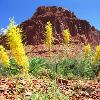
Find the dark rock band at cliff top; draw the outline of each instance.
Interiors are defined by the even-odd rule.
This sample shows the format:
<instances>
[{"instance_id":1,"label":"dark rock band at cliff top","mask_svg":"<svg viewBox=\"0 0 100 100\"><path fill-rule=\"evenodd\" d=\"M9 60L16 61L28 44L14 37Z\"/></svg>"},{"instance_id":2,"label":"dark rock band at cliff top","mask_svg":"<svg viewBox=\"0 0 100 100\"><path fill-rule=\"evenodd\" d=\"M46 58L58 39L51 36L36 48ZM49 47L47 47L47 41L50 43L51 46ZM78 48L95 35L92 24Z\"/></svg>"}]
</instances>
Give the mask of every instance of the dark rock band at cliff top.
<instances>
[{"instance_id":1,"label":"dark rock band at cliff top","mask_svg":"<svg viewBox=\"0 0 100 100\"><path fill-rule=\"evenodd\" d=\"M38 44L44 43L45 36L44 38L45 26L46 24L49 20L52 24L53 30L53 35L55 39L54 40L54 44L62 43L63 41L63 30L65 29L69 29L71 36L71 42L73 42L77 41L77 43L85 43L83 44L89 43L93 45L98 45L100 42L100 30L99 32L95 27L90 25L88 21L84 20L82 20L76 17L74 13L68 10L61 7L51 6L39 6L36 11L32 17L25 21L20 24L19 26L21 26L23 30L22 36L23 40L23 43L26 43L26 41L28 45L33 44L31 45ZM5 44L5 40L3 37L0 41L0 44Z\"/></svg>"}]
</instances>

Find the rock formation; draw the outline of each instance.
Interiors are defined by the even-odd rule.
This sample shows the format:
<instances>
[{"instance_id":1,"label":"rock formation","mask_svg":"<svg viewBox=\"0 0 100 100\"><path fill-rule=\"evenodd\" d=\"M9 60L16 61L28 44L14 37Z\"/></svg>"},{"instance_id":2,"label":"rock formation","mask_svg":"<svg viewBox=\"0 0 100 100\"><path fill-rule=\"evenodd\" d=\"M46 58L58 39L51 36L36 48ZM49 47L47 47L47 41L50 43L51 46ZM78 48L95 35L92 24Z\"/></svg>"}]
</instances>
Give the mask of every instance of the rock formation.
<instances>
[{"instance_id":1,"label":"rock formation","mask_svg":"<svg viewBox=\"0 0 100 100\"><path fill-rule=\"evenodd\" d=\"M71 34L71 42L78 43L82 43L80 42L84 43L84 44L89 42L90 43L93 45L96 45L100 43L100 31L97 31L94 26L91 26L88 21L84 20L82 20L76 17L74 13L61 7L51 6L46 7L44 6L40 6L42 7L38 7L36 11L32 17L25 21L20 24L19 26L22 27L23 31L22 35L23 39L23 42L29 44L34 44L32 45L36 44L43 43L45 38L44 36L45 28L46 23L49 21L52 23L53 31L54 41L55 45L57 43L62 43L63 41L63 30L65 29L69 29L69 30Z\"/></svg>"}]
</instances>

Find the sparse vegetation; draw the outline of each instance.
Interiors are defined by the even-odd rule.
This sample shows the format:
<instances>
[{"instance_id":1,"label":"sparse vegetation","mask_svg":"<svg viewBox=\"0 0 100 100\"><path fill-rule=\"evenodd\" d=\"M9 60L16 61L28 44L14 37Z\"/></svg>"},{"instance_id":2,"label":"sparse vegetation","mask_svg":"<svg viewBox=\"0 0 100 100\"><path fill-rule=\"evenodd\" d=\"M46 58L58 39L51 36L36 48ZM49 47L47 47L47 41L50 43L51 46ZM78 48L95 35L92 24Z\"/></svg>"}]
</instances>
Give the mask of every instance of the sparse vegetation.
<instances>
[{"instance_id":1,"label":"sparse vegetation","mask_svg":"<svg viewBox=\"0 0 100 100\"><path fill-rule=\"evenodd\" d=\"M75 58L71 58L67 57L63 58L57 58L57 55L54 59L54 57L48 58L36 58L34 57L28 60L27 56L25 53L24 47L22 43L22 41L21 34L22 30L16 26L13 20L11 20L11 21L6 34L7 36L8 45L10 46L11 53L12 51L13 58L9 58L7 54L5 48L4 50L3 46L0 46L0 76L12 77L11 78L12 80L15 76L18 79L23 78L21 79L24 80L26 75L29 75L29 77L25 80L29 82L30 86L31 93L29 92L28 91L30 100L69 100L70 96L74 93L70 92L70 93L66 95L66 92L60 89L59 86L58 82L59 78L65 79L68 80L78 80L76 81L83 79L93 79L97 77L98 74L99 76L100 70L100 62L99 64L100 56L100 46L97 46L94 55L91 55L92 50L91 49L90 44L89 44L84 47L84 51L80 57L78 57L79 55ZM47 47L48 47L50 51L53 43L52 26L50 22L47 22L46 29L46 40L45 40ZM17 98L27 99L26 98L24 95L25 89L19 86L23 84L23 86L27 83L22 83L18 80L16 82L17 91L20 97ZM64 40L66 44L67 48L69 46L70 42L70 34L68 30L64 30ZM34 85L33 84L32 78L33 76L41 81ZM22 72L24 75L24 77L20 76L21 74ZM67 82L66 80L64 85L68 83ZM66 91L68 92L71 88L68 88L70 89ZM62 81L60 85L63 84ZM5 67L5 66L9 66L10 67ZM43 86L42 88L41 90L41 86ZM38 85L37 86L37 87L34 86Z\"/></svg>"}]
</instances>

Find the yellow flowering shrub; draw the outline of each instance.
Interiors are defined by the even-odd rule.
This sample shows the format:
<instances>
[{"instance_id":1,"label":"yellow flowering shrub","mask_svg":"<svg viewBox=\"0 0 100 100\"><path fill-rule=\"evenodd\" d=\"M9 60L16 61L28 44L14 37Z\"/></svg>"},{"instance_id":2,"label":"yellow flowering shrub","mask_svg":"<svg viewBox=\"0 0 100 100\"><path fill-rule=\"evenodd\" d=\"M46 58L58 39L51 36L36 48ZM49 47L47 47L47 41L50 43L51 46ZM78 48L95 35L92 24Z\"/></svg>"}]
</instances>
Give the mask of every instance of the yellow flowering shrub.
<instances>
[{"instance_id":1,"label":"yellow flowering shrub","mask_svg":"<svg viewBox=\"0 0 100 100\"><path fill-rule=\"evenodd\" d=\"M98 45L97 47L96 45L96 49L93 59L93 63L96 64L97 64L100 59L100 45Z\"/></svg>"},{"instance_id":2,"label":"yellow flowering shrub","mask_svg":"<svg viewBox=\"0 0 100 100\"><path fill-rule=\"evenodd\" d=\"M64 41L67 47L69 46L70 40L70 33L68 29L65 29L63 32Z\"/></svg>"},{"instance_id":3,"label":"yellow flowering shrub","mask_svg":"<svg viewBox=\"0 0 100 100\"><path fill-rule=\"evenodd\" d=\"M19 66L21 66L23 72L27 72L28 70L29 64L28 59L25 53L24 47L22 43L21 34L19 34L23 31L21 29L16 26L14 21L12 20L11 19L10 24L8 27L8 30L6 35L8 40L8 43L10 47L10 49L13 55L15 60Z\"/></svg>"},{"instance_id":4,"label":"yellow flowering shrub","mask_svg":"<svg viewBox=\"0 0 100 100\"><path fill-rule=\"evenodd\" d=\"M10 65L10 63L9 58L5 49L1 44L0 46L0 60L2 64L6 67L9 67Z\"/></svg>"},{"instance_id":5,"label":"yellow flowering shrub","mask_svg":"<svg viewBox=\"0 0 100 100\"><path fill-rule=\"evenodd\" d=\"M84 48L84 50L85 58L89 57L91 51L91 47L90 44L87 44Z\"/></svg>"},{"instance_id":6,"label":"yellow flowering shrub","mask_svg":"<svg viewBox=\"0 0 100 100\"><path fill-rule=\"evenodd\" d=\"M49 49L50 51L52 44L53 40L52 29L52 25L50 21L46 23L48 24L45 26L46 33L45 31L45 40L46 38L45 43L46 45Z\"/></svg>"}]
</instances>

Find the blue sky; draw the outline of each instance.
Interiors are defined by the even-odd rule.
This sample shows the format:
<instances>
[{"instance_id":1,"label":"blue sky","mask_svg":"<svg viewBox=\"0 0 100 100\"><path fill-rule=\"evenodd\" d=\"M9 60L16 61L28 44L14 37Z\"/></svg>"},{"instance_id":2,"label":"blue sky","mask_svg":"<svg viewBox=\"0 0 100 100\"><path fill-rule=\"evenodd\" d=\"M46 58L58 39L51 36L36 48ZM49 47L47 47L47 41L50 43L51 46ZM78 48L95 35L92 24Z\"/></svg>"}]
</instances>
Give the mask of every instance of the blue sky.
<instances>
[{"instance_id":1,"label":"blue sky","mask_svg":"<svg viewBox=\"0 0 100 100\"><path fill-rule=\"evenodd\" d=\"M77 17L81 19L85 19L89 21L91 24L91 25L95 26L99 31L100 29L100 0L0 0L0 29L2 28L6 28L7 25L9 25L9 18L14 16L14 18L17 24L19 24L25 20L29 18L33 15L36 10L37 7L40 6L44 5L47 6L60 6L70 10L75 13Z\"/></svg>"}]
</instances>

